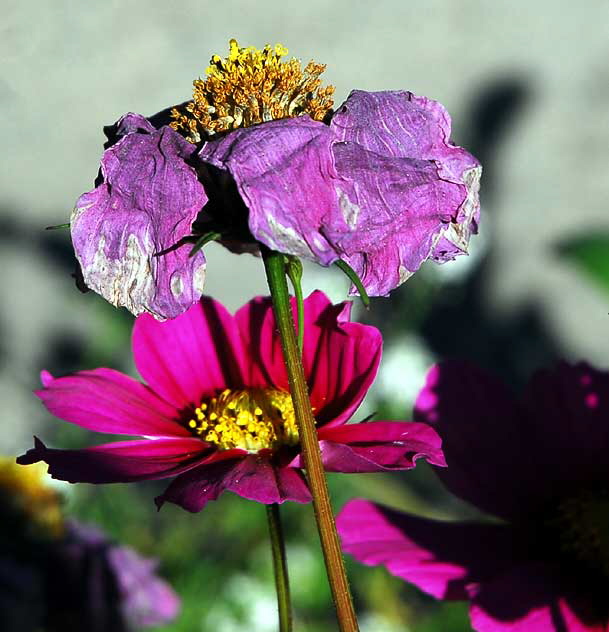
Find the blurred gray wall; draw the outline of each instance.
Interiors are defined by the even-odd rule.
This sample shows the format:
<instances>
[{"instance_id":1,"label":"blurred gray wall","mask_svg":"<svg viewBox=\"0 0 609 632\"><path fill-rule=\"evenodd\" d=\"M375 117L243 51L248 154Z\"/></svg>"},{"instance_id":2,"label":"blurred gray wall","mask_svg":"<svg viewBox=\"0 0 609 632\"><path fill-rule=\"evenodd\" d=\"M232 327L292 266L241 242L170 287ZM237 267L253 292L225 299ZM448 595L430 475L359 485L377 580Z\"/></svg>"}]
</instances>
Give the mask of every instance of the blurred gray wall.
<instances>
[{"instance_id":1,"label":"blurred gray wall","mask_svg":"<svg viewBox=\"0 0 609 632\"><path fill-rule=\"evenodd\" d=\"M603 365L609 364L609 321L607 301L552 255L552 244L576 230L609 225L609 3L605 0L583 2L461 0L257 2L68 1L57 0L21 2L2 0L0 30L0 91L2 155L0 212L16 235L0 240L3 300L0 310L0 351L1 451L10 452L29 446L32 429L44 416L29 390L36 386L40 347L47 331L67 326L81 336L96 334L90 297L80 295L41 253L27 245L45 225L65 222L78 195L92 187L102 150L102 128L127 111L150 114L189 97L192 79L204 73L211 53L225 54L229 37L236 37L242 45L285 44L296 57L327 63L326 79L337 87L338 104L352 88L377 90L405 88L441 101L453 115L455 138L462 143L475 137L477 98L511 87L525 95L520 112L493 149L483 220L484 231L499 238L487 291L489 307L503 314L532 298L541 304L545 318L573 357L584 356ZM208 291L233 307L266 289L260 264L248 256L237 257L209 247ZM308 287L328 278L312 270ZM478 137L475 143L482 148L487 139Z\"/></svg>"}]
</instances>

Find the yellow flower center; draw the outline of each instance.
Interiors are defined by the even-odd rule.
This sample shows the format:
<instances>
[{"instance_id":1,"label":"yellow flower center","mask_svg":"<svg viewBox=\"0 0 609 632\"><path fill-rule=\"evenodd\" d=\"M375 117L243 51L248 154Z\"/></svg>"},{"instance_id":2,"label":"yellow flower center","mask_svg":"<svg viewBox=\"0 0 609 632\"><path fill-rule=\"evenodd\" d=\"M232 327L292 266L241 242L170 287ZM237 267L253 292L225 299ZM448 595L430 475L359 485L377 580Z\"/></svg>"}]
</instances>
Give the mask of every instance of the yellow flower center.
<instances>
[{"instance_id":1,"label":"yellow flower center","mask_svg":"<svg viewBox=\"0 0 609 632\"><path fill-rule=\"evenodd\" d=\"M552 522L559 536L561 549L570 557L574 558L583 563L588 567L609 576L609 493L596 491L586 491L564 499L559 505L557 516Z\"/></svg>"},{"instance_id":2,"label":"yellow flower center","mask_svg":"<svg viewBox=\"0 0 609 632\"><path fill-rule=\"evenodd\" d=\"M229 56L224 58L214 54L207 70L207 78L194 80L193 100L184 106L173 109L171 127L180 132L192 143L197 143L213 134L268 121L307 114L315 120L322 120L333 104L331 97L334 91L334 86L321 87L320 77L326 66L310 61L303 71L300 60L292 58L288 61L281 60L289 51L279 44L273 48L268 45L262 50L252 47L240 48L236 40L231 39Z\"/></svg>"},{"instance_id":3,"label":"yellow flower center","mask_svg":"<svg viewBox=\"0 0 609 632\"><path fill-rule=\"evenodd\" d=\"M275 449L282 445L294 445L299 442L299 438L291 396L287 392L269 389L232 390L226 389L217 396L204 401L195 409L193 417L187 421L187 425L193 434L223 450L238 448L254 452L264 449Z\"/></svg>"}]
</instances>

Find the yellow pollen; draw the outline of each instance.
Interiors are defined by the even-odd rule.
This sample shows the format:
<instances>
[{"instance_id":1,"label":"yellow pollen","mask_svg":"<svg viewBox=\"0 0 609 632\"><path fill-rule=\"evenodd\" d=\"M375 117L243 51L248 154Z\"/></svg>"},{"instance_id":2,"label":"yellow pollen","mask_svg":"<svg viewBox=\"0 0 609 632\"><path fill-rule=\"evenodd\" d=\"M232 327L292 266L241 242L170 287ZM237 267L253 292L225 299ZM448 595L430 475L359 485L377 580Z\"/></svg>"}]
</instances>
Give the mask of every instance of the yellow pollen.
<instances>
[{"instance_id":1,"label":"yellow pollen","mask_svg":"<svg viewBox=\"0 0 609 632\"><path fill-rule=\"evenodd\" d=\"M231 390L226 389L216 397L208 399L206 403L195 409L195 417L187 420L186 425L194 434L215 445L222 450L238 448L253 452L265 449L276 449L283 445L296 445L299 441L291 395L287 392L270 389ZM204 405L209 414L199 417L198 412L204 410Z\"/></svg>"},{"instance_id":2,"label":"yellow pollen","mask_svg":"<svg viewBox=\"0 0 609 632\"><path fill-rule=\"evenodd\" d=\"M560 538L560 545L563 552L609 577L609 493L601 491L585 491L562 501L559 505L557 515L551 522Z\"/></svg>"},{"instance_id":3,"label":"yellow pollen","mask_svg":"<svg viewBox=\"0 0 609 632\"><path fill-rule=\"evenodd\" d=\"M228 58L213 55L206 71L207 78L194 80L193 100L184 105L171 109L171 127L184 135L187 140L195 144L216 133L278 119L296 117L307 113L313 120L322 120L333 105L332 96L335 87L329 85L322 88L320 76L327 66L311 61L302 69L300 60L293 58L288 61L281 60L289 51L279 43L274 47L267 45L261 50L254 47L240 48L236 40L231 39Z\"/></svg>"}]
</instances>

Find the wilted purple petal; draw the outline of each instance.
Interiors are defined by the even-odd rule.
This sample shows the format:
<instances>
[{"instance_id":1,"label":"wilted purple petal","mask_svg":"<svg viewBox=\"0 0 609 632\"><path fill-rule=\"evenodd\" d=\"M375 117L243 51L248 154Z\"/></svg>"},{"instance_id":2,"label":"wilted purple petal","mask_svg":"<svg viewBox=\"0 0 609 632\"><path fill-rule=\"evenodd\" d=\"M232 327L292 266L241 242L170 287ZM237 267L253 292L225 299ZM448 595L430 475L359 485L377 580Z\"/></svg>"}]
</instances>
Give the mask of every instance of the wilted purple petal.
<instances>
[{"instance_id":1,"label":"wilted purple petal","mask_svg":"<svg viewBox=\"0 0 609 632\"><path fill-rule=\"evenodd\" d=\"M104 152L101 164L102 181L96 189L83 195L77 202L71 218L72 239L76 255L80 263L85 283L113 304L126 307L135 314L149 312L159 319L172 318L183 312L201 296L205 274L205 259L201 252L189 258L190 244L181 241L191 233L192 223L208 198L193 168L187 164L195 148L169 127L151 131L151 125L141 116L129 114L117 124L117 134L129 132Z\"/></svg>"},{"instance_id":2,"label":"wilted purple petal","mask_svg":"<svg viewBox=\"0 0 609 632\"><path fill-rule=\"evenodd\" d=\"M279 120L235 131L205 145L199 155L203 161L230 172L249 211L249 228L254 237L271 248L328 265L339 259L345 260L358 273L370 295L384 295L405 280L428 258L443 262L466 250L470 234L476 232L479 212L478 189L480 170L478 163L467 151L449 144L450 118L439 103L404 92L367 93L356 90L337 111L328 127L305 116Z\"/></svg>"}]
</instances>

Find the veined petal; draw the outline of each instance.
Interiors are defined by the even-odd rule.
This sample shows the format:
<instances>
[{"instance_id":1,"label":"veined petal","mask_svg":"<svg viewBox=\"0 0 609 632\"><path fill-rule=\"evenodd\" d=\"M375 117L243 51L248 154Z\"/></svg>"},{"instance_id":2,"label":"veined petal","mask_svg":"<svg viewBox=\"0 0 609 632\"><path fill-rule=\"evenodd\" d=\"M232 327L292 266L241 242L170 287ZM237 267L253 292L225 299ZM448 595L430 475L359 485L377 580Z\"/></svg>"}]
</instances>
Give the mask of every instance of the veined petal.
<instances>
[{"instance_id":1,"label":"veined petal","mask_svg":"<svg viewBox=\"0 0 609 632\"><path fill-rule=\"evenodd\" d=\"M353 472L368 472L407 469L414 467L417 459L424 458L432 464L441 466L445 465L440 439L436 432L428 425L414 422L393 422L379 421L359 424L347 424L330 428L320 428L318 434L324 467L328 471Z\"/></svg>"},{"instance_id":2,"label":"veined petal","mask_svg":"<svg viewBox=\"0 0 609 632\"><path fill-rule=\"evenodd\" d=\"M171 477L194 467L200 463L213 451L209 445L199 439L192 438L170 438L148 439L111 443L78 450L61 450L48 448L39 439L35 437L35 447L16 459L19 464L25 465L43 461L49 465L49 472L54 478L70 482L104 483L127 482Z\"/></svg>"},{"instance_id":3,"label":"veined petal","mask_svg":"<svg viewBox=\"0 0 609 632\"><path fill-rule=\"evenodd\" d=\"M344 551L366 565L383 565L394 575L414 584L424 591L440 599L468 599L467 587L489 579L518 563L517 559L526 559L527 551L526 546L518 540L511 527L503 525L441 522L417 517L389 509L361 499L348 502L337 517L337 527Z\"/></svg>"},{"instance_id":4,"label":"veined petal","mask_svg":"<svg viewBox=\"0 0 609 632\"><path fill-rule=\"evenodd\" d=\"M166 502L172 502L191 512L199 512L209 501L216 500L223 491L227 490L245 498L266 504L282 503L288 500L304 503L309 502L311 497L302 472L290 467L276 467L266 458L253 455L238 459L225 460L209 464L205 464L177 477L156 501L159 508Z\"/></svg>"},{"instance_id":5,"label":"veined petal","mask_svg":"<svg viewBox=\"0 0 609 632\"><path fill-rule=\"evenodd\" d=\"M349 322L351 302L332 305L323 292L315 291L304 301L305 325L303 363L316 419L320 425L337 425L346 422L353 414L362 401L376 376L382 353L382 340L380 332L375 327Z\"/></svg>"},{"instance_id":6,"label":"veined petal","mask_svg":"<svg viewBox=\"0 0 609 632\"><path fill-rule=\"evenodd\" d=\"M205 258L201 252L189 258L190 245L181 241L192 232L192 223L207 200L207 196L193 168L187 163L194 151L193 146L167 126L155 131L144 118L131 114L117 125L118 132L127 134L105 151L101 165L102 182L92 191L83 195L77 202L71 218L72 241L86 284L116 306L125 306L135 314L147 312L160 319L173 318L197 301L201 294L205 276Z\"/></svg>"},{"instance_id":7,"label":"veined petal","mask_svg":"<svg viewBox=\"0 0 609 632\"><path fill-rule=\"evenodd\" d=\"M220 303L204 296L199 303L175 319L160 323L147 314L138 317L133 330L132 343L135 363L140 374L154 390L178 408L198 405L203 397L212 395L225 388L238 388L243 386L243 366L246 361L235 319Z\"/></svg>"},{"instance_id":8,"label":"veined petal","mask_svg":"<svg viewBox=\"0 0 609 632\"><path fill-rule=\"evenodd\" d=\"M179 414L176 408L162 399L147 387L133 379L115 370L103 368L75 373L64 377L55 378L44 370L42 374L43 389L36 391L37 395L52 414L62 419L94 431L116 434L164 437L178 436L190 436L189 431L178 423Z\"/></svg>"}]
</instances>

